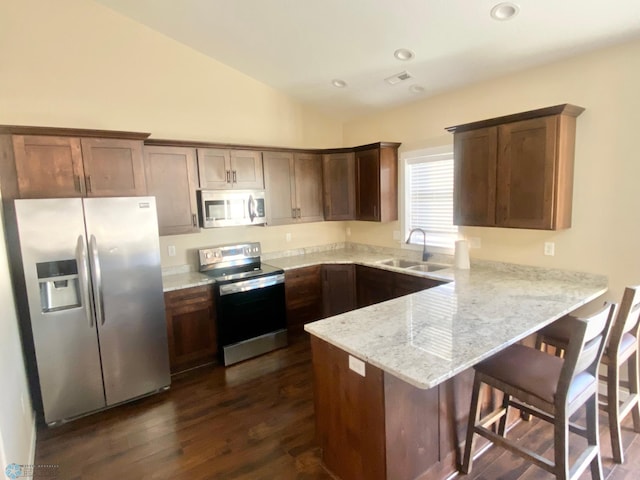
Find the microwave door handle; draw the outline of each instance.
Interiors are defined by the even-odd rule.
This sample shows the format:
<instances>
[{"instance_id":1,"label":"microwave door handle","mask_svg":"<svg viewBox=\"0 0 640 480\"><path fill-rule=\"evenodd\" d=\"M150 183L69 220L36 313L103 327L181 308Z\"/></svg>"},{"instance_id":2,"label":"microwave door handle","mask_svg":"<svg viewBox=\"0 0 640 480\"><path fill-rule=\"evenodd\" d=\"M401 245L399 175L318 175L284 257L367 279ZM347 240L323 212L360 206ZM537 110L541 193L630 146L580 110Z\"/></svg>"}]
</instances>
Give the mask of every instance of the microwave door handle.
<instances>
[{"instance_id":1,"label":"microwave door handle","mask_svg":"<svg viewBox=\"0 0 640 480\"><path fill-rule=\"evenodd\" d=\"M102 285L102 278L97 243L95 236L91 234L90 243L92 275L94 290L94 300L96 308L96 315L99 320L101 325L104 325L105 321L104 308L104 301Z\"/></svg>"},{"instance_id":2,"label":"microwave door handle","mask_svg":"<svg viewBox=\"0 0 640 480\"><path fill-rule=\"evenodd\" d=\"M81 294L81 299L84 306L90 329L94 327L94 314L91 300L89 276L88 271L88 257L85 243L85 239L83 235L79 235L78 237L76 249L76 260L78 264Z\"/></svg>"}]
</instances>

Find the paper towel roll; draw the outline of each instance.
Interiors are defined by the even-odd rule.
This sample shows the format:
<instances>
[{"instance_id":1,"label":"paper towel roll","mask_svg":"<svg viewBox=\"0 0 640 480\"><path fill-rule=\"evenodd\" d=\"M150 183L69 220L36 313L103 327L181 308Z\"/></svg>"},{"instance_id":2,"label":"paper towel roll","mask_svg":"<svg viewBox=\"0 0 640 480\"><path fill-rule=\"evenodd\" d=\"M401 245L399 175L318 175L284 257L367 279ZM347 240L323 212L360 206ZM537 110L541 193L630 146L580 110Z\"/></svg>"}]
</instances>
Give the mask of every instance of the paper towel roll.
<instances>
[{"instance_id":1,"label":"paper towel roll","mask_svg":"<svg viewBox=\"0 0 640 480\"><path fill-rule=\"evenodd\" d=\"M455 242L454 265L455 269L470 269L469 249L469 245L467 240L459 240Z\"/></svg>"}]
</instances>

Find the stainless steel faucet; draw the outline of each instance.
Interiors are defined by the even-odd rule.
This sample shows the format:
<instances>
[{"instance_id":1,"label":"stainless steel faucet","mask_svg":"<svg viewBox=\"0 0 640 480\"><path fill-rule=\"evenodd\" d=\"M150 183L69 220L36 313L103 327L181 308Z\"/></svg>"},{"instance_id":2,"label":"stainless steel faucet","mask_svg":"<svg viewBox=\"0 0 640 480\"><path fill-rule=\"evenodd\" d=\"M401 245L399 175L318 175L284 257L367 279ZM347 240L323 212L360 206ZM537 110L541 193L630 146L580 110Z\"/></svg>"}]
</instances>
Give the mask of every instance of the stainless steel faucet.
<instances>
[{"instance_id":1,"label":"stainless steel faucet","mask_svg":"<svg viewBox=\"0 0 640 480\"><path fill-rule=\"evenodd\" d=\"M412 234L416 231L422 232L423 236L423 246L422 261L428 261L429 258L432 257L432 254L428 253L426 247L426 233L424 229L418 228L414 228L410 230L406 243L409 244Z\"/></svg>"}]
</instances>

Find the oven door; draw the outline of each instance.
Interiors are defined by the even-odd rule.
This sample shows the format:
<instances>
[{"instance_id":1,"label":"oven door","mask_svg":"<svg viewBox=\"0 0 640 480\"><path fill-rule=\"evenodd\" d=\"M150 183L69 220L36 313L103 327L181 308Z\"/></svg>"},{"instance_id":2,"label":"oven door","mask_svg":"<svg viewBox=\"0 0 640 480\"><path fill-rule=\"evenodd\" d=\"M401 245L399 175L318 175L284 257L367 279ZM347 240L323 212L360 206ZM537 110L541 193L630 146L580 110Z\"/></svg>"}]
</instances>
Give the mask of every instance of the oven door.
<instances>
[{"instance_id":1,"label":"oven door","mask_svg":"<svg viewBox=\"0 0 640 480\"><path fill-rule=\"evenodd\" d=\"M216 301L219 349L224 364L229 365L287 345L285 296L284 285L284 274L278 274L235 282L216 286Z\"/></svg>"}]
</instances>

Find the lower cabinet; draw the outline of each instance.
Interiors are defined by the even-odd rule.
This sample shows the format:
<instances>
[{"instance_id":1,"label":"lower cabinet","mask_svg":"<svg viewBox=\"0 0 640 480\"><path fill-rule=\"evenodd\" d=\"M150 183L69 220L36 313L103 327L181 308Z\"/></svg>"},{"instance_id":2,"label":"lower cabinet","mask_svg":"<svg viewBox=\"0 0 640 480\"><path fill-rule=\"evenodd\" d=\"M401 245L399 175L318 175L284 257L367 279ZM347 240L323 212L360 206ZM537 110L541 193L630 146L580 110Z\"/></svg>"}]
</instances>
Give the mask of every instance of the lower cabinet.
<instances>
[{"instance_id":1,"label":"lower cabinet","mask_svg":"<svg viewBox=\"0 0 640 480\"><path fill-rule=\"evenodd\" d=\"M165 292L166 319L168 336L170 368L172 374L192 368L214 362L217 354L216 317L212 285L197 287Z\"/></svg>"},{"instance_id":2,"label":"lower cabinet","mask_svg":"<svg viewBox=\"0 0 640 480\"><path fill-rule=\"evenodd\" d=\"M303 330L304 324L320 319L323 315L323 305L321 273L322 269L321 265L314 265L314 266L299 268L285 271L285 287L286 305L288 328L290 332L299 332Z\"/></svg>"},{"instance_id":3,"label":"lower cabinet","mask_svg":"<svg viewBox=\"0 0 640 480\"><path fill-rule=\"evenodd\" d=\"M356 308L356 289L355 266L352 264L326 264L322 266L322 287L323 309L323 317L328 317L352 310Z\"/></svg>"},{"instance_id":4,"label":"lower cabinet","mask_svg":"<svg viewBox=\"0 0 640 480\"><path fill-rule=\"evenodd\" d=\"M360 308L385 301L395 298L394 283L395 273L377 268L358 265L356 266L357 288L357 307Z\"/></svg>"}]
</instances>

